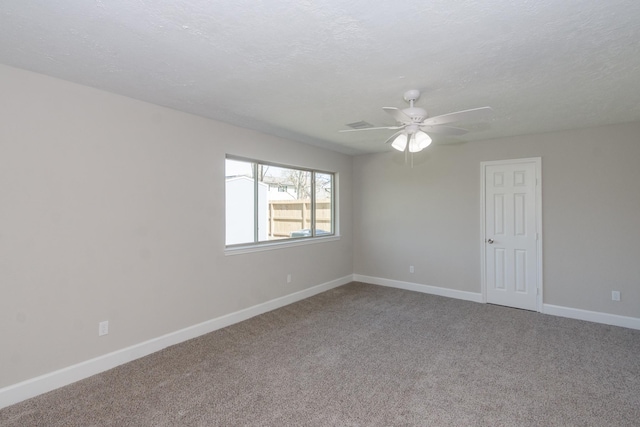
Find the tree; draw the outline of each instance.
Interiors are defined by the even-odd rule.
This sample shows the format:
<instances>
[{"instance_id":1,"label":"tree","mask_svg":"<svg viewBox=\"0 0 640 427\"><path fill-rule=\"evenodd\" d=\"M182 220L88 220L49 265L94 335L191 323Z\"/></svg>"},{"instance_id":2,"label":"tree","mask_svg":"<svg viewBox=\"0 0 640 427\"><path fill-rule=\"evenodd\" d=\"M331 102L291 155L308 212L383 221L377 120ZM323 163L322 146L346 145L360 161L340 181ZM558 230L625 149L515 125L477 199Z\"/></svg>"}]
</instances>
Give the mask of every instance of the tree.
<instances>
[{"instance_id":1,"label":"tree","mask_svg":"<svg viewBox=\"0 0 640 427\"><path fill-rule=\"evenodd\" d=\"M299 170L289 170L291 169L285 171L283 175L286 182L294 186L295 193L296 193L299 200L311 198L311 187L310 183L311 179L311 175L310 172Z\"/></svg>"},{"instance_id":2,"label":"tree","mask_svg":"<svg viewBox=\"0 0 640 427\"><path fill-rule=\"evenodd\" d=\"M263 182L266 176L269 169L269 166L261 164L257 164L257 178L259 182Z\"/></svg>"},{"instance_id":3,"label":"tree","mask_svg":"<svg viewBox=\"0 0 640 427\"><path fill-rule=\"evenodd\" d=\"M316 199L327 199L331 198L332 190L332 175L323 173L315 173L316 195Z\"/></svg>"}]
</instances>

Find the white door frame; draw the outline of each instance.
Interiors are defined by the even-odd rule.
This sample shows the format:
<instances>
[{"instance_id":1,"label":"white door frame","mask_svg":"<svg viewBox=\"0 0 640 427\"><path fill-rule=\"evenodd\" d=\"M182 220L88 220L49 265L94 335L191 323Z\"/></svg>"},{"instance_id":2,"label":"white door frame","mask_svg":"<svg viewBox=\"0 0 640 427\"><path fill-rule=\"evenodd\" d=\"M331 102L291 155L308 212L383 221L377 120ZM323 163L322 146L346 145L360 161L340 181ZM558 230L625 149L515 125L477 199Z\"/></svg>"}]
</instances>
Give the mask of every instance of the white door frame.
<instances>
[{"instance_id":1,"label":"white door frame","mask_svg":"<svg viewBox=\"0 0 640 427\"><path fill-rule=\"evenodd\" d=\"M543 274L542 251L543 245L542 240L542 184L541 161L540 157L528 158L481 162L481 237L481 280L482 302L487 303L486 260L486 213L485 198L486 187L485 179L487 166L494 165L502 165L524 163L535 163L536 177L535 199L536 209L536 261L537 281L536 285L537 291L536 310L542 313L543 303Z\"/></svg>"}]
</instances>

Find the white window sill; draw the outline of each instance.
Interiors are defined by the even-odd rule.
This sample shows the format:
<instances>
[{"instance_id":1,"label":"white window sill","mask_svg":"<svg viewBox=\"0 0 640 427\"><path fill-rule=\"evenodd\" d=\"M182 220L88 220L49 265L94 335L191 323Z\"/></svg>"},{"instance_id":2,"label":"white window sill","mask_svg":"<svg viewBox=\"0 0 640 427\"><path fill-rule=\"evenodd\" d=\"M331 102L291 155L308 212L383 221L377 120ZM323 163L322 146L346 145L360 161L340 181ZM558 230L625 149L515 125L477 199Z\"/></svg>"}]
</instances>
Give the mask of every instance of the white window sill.
<instances>
[{"instance_id":1,"label":"white window sill","mask_svg":"<svg viewBox=\"0 0 640 427\"><path fill-rule=\"evenodd\" d=\"M307 245L317 244L327 242L340 240L340 235L332 235L334 236L321 237L303 238L291 240L271 242L227 248L224 249L225 256L236 255L257 252L274 250Z\"/></svg>"}]
</instances>

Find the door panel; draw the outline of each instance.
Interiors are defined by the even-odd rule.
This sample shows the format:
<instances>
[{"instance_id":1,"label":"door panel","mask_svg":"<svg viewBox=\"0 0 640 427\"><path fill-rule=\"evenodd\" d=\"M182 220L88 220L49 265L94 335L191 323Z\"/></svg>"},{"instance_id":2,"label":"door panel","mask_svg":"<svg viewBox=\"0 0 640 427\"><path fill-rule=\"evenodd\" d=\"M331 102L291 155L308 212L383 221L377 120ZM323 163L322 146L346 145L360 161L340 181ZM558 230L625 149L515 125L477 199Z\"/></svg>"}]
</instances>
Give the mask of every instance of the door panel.
<instances>
[{"instance_id":1,"label":"door panel","mask_svg":"<svg viewBox=\"0 0 640 427\"><path fill-rule=\"evenodd\" d=\"M537 259L538 253L537 246L536 165L535 161L528 162L514 161L514 163L501 162L497 164L487 164L484 169L485 209L484 215L485 231L485 276L487 302L531 310L537 310L537 288L538 278Z\"/></svg>"}]
</instances>

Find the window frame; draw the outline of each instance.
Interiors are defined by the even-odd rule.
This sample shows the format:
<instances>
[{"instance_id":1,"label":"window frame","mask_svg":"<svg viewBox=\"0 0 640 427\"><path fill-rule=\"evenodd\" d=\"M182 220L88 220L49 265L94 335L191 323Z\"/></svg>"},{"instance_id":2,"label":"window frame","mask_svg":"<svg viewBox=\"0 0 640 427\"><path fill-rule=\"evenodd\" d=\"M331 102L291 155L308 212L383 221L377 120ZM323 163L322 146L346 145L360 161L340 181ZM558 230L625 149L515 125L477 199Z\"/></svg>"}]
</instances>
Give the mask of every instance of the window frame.
<instances>
[{"instance_id":1,"label":"window frame","mask_svg":"<svg viewBox=\"0 0 640 427\"><path fill-rule=\"evenodd\" d=\"M229 154L225 154L225 183L226 181L226 161L229 160L250 163L253 176L253 232L254 238L252 242L230 244L226 244L227 234L227 213L225 208L225 254L233 254L250 252L317 243L323 241L339 240L338 225L337 187L338 173L330 171L290 165L275 162L265 161ZM258 188L261 181L257 178L259 165L288 169L311 173L310 211L311 215L310 236L288 237L280 239L260 241L258 220L259 212L259 193ZM316 174L330 175L332 180L330 199L331 203L331 232L317 236L316 209ZM227 198L227 189L225 185L225 206Z\"/></svg>"}]
</instances>

